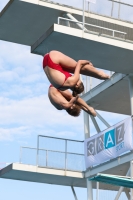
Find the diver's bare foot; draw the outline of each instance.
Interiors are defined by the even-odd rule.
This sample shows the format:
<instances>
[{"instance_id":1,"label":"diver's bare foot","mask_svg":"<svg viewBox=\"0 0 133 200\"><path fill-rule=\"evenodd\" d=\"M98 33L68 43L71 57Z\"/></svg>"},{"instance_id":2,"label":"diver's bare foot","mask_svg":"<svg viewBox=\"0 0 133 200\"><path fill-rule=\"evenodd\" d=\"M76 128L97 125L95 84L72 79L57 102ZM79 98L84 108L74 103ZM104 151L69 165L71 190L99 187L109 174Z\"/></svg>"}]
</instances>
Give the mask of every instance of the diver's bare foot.
<instances>
[{"instance_id":1,"label":"diver's bare foot","mask_svg":"<svg viewBox=\"0 0 133 200\"><path fill-rule=\"evenodd\" d=\"M100 79L101 79L105 80L110 78L110 76L105 73L105 72L101 70L99 71Z\"/></svg>"},{"instance_id":2,"label":"diver's bare foot","mask_svg":"<svg viewBox=\"0 0 133 200\"><path fill-rule=\"evenodd\" d=\"M93 107L90 107L89 105L89 110L90 114L94 116L95 118L96 116L96 112Z\"/></svg>"}]
</instances>

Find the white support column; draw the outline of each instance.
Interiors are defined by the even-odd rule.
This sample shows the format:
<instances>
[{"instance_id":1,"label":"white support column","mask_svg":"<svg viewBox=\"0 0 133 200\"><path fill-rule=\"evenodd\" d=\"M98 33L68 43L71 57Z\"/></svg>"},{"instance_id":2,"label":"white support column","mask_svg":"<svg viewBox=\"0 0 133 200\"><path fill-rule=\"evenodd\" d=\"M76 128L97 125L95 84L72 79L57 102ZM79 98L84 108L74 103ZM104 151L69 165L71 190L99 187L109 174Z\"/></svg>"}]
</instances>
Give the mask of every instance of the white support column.
<instances>
[{"instance_id":1,"label":"white support column","mask_svg":"<svg viewBox=\"0 0 133 200\"><path fill-rule=\"evenodd\" d=\"M132 180L133 178L133 161L130 161L130 174ZM131 187L130 192L130 200L133 200L133 189Z\"/></svg>"},{"instance_id":2,"label":"white support column","mask_svg":"<svg viewBox=\"0 0 133 200\"><path fill-rule=\"evenodd\" d=\"M90 131L89 120L89 116L85 111L84 114L84 135L85 139L89 138L90 136ZM87 200L93 200L93 192L92 185L92 181L89 181L87 177L86 182L87 180Z\"/></svg>"},{"instance_id":3,"label":"white support column","mask_svg":"<svg viewBox=\"0 0 133 200\"><path fill-rule=\"evenodd\" d=\"M128 77L129 83L129 87L130 99L131 111L131 115L133 115L133 74L130 74ZM133 164L131 160L130 165L131 174L130 175L132 179L133 177ZM130 189L130 200L133 200L133 189ZM133 121L132 123L132 130L133 128Z\"/></svg>"},{"instance_id":4,"label":"white support column","mask_svg":"<svg viewBox=\"0 0 133 200\"><path fill-rule=\"evenodd\" d=\"M131 115L133 115L133 74L132 74L128 76L129 84L130 100L131 110Z\"/></svg>"},{"instance_id":5,"label":"white support column","mask_svg":"<svg viewBox=\"0 0 133 200\"><path fill-rule=\"evenodd\" d=\"M89 116L85 111L84 113L84 136L85 134L84 138L86 139L90 137L90 131L89 120Z\"/></svg>"},{"instance_id":6,"label":"white support column","mask_svg":"<svg viewBox=\"0 0 133 200\"><path fill-rule=\"evenodd\" d=\"M87 178L87 200L93 200L93 192L92 185L92 181L89 181Z\"/></svg>"},{"instance_id":7,"label":"white support column","mask_svg":"<svg viewBox=\"0 0 133 200\"><path fill-rule=\"evenodd\" d=\"M99 182L96 182L96 200L99 200Z\"/></svg>"},{"instance_id":8,"label":"white support column","mask_svg":"<svg viewBox=\"0 0 133 200\"><path fill-rule=\"evenodd\" d=\"M84 129L85 139L89 138L90 136L90 131L89 120L89 116L85 111L84 114ZM87 184L87 200L93 200L93 195L92 182L87 179L86 178Z\"/></svg>"}]
</instances>

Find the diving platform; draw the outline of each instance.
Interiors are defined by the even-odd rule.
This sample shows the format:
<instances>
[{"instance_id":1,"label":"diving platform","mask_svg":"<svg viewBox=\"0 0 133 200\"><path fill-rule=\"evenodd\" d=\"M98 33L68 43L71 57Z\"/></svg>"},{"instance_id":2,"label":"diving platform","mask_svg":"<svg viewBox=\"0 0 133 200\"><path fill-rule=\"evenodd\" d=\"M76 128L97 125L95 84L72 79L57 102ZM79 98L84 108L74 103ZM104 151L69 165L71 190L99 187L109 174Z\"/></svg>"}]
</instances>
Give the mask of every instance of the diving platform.
<instances>
[{"instance_id":1,"label":"diving platform","mask_svg":"<svg viewBox=\"0 0 133 200\"><path fill-rule=\"evenodd\" d=\"M33 182L43 183L59 185L69 186L82 187L86 187L86 180L84 176L84 173L82 172L67 171L56 169L44 168L31 165L21 164L17 163L13 163L8 166L0 170L0 178L17 180Z\"/></svg>"},{"instance_id":2,"label":"diving platform","mask_svg":"<svg viewBox=\"0 0 133 200\"><path fill-rule=\"evenodd\" d=\"M130 98L129 87L128 76L124 74L119 74L115 73L110 79L103 82L92 89L83 95L82 97L87 103L88 104L92 106L97 110L99 110L116 113L128 115L131 115Z\"/></svg>"},{"instance_id":3,"label":"diving platform","mask_svg":"<svg viewBox=\"0 0 133 200\"><path fill-rule=\"evenodd\" d=\"M54 25L33 44L31 48L31 52L37 54L42 55L42 56L48 52L54 49L56 49L75 59L76 60L83 59L87 59L91 61L95 67L126 74L129 73L133 73L133 68L131 64L132 62L133 64L133 58L132 54L133 50L133 44L111 37L104 36L94 33L83 33L83 31L78 29L65 26L56 24L54 24Z\"/></svg>"},{"instance_id":4,"label":"diving platform","mask_svg":"<svg viewBox=\"0 0 133 200\"><path fill-rule=\"evenodd\" d=\"M85 188L87 187L86 180L86 176L93 177L91 176L96 175L97 169L97 168L92 169L91 174L89 170L86 172L80 172L57 169L53 169L40 167L31 165L17 163L13 163L0 170L0 178L16 180L23 181L33 182L51 184L78 187ZM115 164L116 162L118 166L113 168L111 164L114 164L114 160L108 163L107 162L109 170L100 171L99 172L112 174L111 173L119 175L124 176L128 170L130 166L130 162L129 162L122 164L123 160L119 162L116 158ZM117 191L118 190L118 186L114 185L109 185L105 183L100 183L100 189L109 190L113 190ZM95 190L96 186L96 182L92 182L92 186ZM126 158L128 162L129 160L126 155ZM130 159L131 155L128 155ZM98 166L99 170L101 166ZM110 164L111 167L109 167Z\"/></svg>"},{"instance_id":5,"label":"diving platform","mask_svg":"<svg viewBox=\"0 0 133 200\"><path fill-rule=\"evenodd\" d=\"M95 67L126 74L129 73L133 73L133 68L131 64L133 61L132 53L133 49L133 23L131 23L92 13L85 12L86 21L84 32L83 29L82 19L83 11L72 7L44 0L10 0L9 2L0 14L0 40L3 40L20 44L25 45L31 46L31 52L36 54L43 55L51 50L55 49L61 51L76 60L82 59L86 59L91 60ZM70 15L77 21L71 20Z\"/></svg>"}]
</instances>

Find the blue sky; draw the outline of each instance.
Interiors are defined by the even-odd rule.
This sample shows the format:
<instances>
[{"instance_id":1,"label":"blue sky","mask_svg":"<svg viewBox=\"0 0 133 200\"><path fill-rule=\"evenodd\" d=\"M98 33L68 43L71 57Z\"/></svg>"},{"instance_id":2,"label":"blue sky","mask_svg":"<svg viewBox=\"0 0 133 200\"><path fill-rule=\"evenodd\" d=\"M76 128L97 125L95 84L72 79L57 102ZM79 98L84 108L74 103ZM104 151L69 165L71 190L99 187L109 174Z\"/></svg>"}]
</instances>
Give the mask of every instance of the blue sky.
<instances>
[{"instance_id":1,"label":"blue sky","mask_svg":"<svg viewBox=\"0 0 133 200\"><path fill-rule=\"evenodd\" d=\"M30 54L30 47L3 41L0 41L0 163L10 163L19 161L19 154L20 146L27 146L36 147L37 139L37 135L40 134L52 136L80 140L84 140L83 112L79 118L74 118L70 116L64 111L57 111L50 103L47 96L47 92L49 85L49 83L42 69L42 57L37 55ZM74 198L71 191L71 188L67 187L43 184L0 179L1 191L0 199L6 200L9 199L23 199L27 200L31 199L34 200L38 199L42 200L46 199L50 200L57 199L68 199L73 200ZM103 117L107 119L110 124L114 124L126 117L121 115L102 113ZM78 199L86 199L86 189L76 188ZM79 7L83 4L79 1L73 0L72 4L69 3L72 1L66 1L71 5ZM6 0L0 0L0 11L8 1ZM98 7L100 12L102 9L106 14L107 10L104 8ZM92 126L91 131L92 135L96 133L94 128ZM64 3L65 1L61 0L57 2ZM131 3L131 0L126 2ZM132 15L130 15L131 19Z\"/></svg>"}]
</instances>

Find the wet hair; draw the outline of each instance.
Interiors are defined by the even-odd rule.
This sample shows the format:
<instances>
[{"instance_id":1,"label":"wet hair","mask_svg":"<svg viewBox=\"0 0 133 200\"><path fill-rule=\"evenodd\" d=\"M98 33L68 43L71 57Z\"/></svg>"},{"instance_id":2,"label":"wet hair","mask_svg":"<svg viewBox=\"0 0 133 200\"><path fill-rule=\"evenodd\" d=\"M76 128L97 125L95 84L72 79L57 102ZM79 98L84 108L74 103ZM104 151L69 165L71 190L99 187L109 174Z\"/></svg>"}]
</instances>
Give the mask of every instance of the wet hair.
<instances>
[{"instance_id":1,"label":"wet hair","mask_svg":"<svg viewBox=\"0 0 133 200\"><path fill-rule=\"evenodd\" d=\"M73 90L73 94L71 94L75 97L79 94L83 92L84 90L84 86L82 81L78 87L75 86Z\"/></svg>"},{"instance_id":2,"label":"wet hair","mask_svg":"<svg viewBox=\"0 0 133 200\"><path fill-rule=\"evenodd\" d=\"M69 108L66 110L68 113L70 115L75 117L79 116L81 111L81 107L79 105L75 104L76 105L72 108L73 109Z\"/></svg>"}]
</instances>

